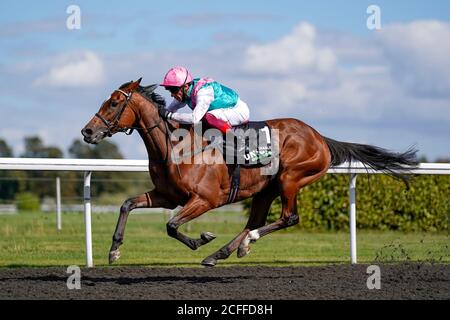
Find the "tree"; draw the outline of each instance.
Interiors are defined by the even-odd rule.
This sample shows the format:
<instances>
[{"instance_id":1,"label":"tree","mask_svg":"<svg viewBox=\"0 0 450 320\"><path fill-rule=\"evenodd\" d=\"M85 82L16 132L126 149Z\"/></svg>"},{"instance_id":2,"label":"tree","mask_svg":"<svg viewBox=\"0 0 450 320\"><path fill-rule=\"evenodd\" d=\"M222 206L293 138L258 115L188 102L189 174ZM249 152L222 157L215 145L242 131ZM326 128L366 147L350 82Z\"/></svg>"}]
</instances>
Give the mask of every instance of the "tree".
<instances>
[{"instance_id":1,"label":"tree","mask_svg":"<svg viewBox=\"0 0 450 320\"><path fill-rule=\"evenodd\" d=\"M42 200L43 196L55 195L55 181L57 176L61 175L61 172L47 171L27 171L26 190L39 196ZM34 158L63 158L63 153L57 146L46 146L39 136L29 136L24 138L25 150L21 157Z\"/></svg>"},{"instance_id":2,"label":"tree","mask_svg":"<svg viewBox=\"0 0 450 320\"><path fill-rule=\"evenodd\" d=\"M68 150L71 157L83 159L122 159L124 158L117 145L112 142L105 140L102 141L98 144L91 146L77 138L72 143ZM122 192L129 188L127 184L116 180L129 178L129 173L123 172L95 172L93 179L99 179L91 185L92 190L92 194L97 196L104 193L117 193ZM78 192L81 194L82 190L78 188Z\"/></svg>"},{"instance_id":3,"label":"tree","mask_svg":"<svg viewBox=\"0 0 450 320\"><path fill-rule=\"evenodd\" d=\"M52 158L63 158L63 153L59 148L55 147L49 147L45 148L45 157Z\"/></svg>"},{"instance_id":4,"label":"tree","mask_svg":"<svg viewBox=\"0 0 450 320\"><path fill-rule=\"evenodd\" d=\"M427 163L428 161L427 157L423 154L424 155L420 155L418 158L418 162L421 163Z\"/></svg>"},{"instance_id":5,"label":"tree","mask_svg":"<svg viewBox=\"0 0 450 320\"><path fill-rule=\"evenodd\" d=\"M94 146L94 154L96 158L103 159L122 159L124 158L119 149L115 144L105 140L100 143Z\"/></svg>"},{"instance_id":6,"label":"tree","mask_svg":"<svg viewBox=\"0 0 450 320\"><path fill-rule=\"evenodd\" d=\"M27 158L63 158L63 152L59 148L54 146L45 147L40 137L36 136L30 136L24 138L25 148L25 152L20 156Z\"/></svg>"},{"instance_id":7,"label":"tree","mask_svg":"<svg viewBox=\"0 0 450 320\"><path fill-rule=\"evenodd\" d=\"M14 172L2 170L0 172L0 199L13 199L15 194L16 194L20 187L19 180L16 180L15 177L22 174L19 172ZM4 139L0 139L0 157L13 157L13 153L11 148Z\"/></svg>"},{"instance_id":8,"label":"tree","mask_svg":"<svg viewBox=\"0 0 450 320\"><path fill-rule=\"evenodd\" d=\"M72 157L76 158L85 159L122 159L124 158L117 145L111 142L104 140L98 144L91 146L85 143L78 139L75 139L69 149L69 153Z\"/></svg>"},{"instance_id":9,"label":"tree","mask_svg":"<svg viewBox=\"0 0 450 320\"><path fill-rule=\"evenodd\" d=\"M12 150L6 142L5 140L1 139L0 140L0 157L13 157L13 154Z\"/></svg>"},{"instance_id":10,"label":"tree","mask_svg":"<svg viewBox=\"0 0 450 320\"><path fill-rule=\"evenodd\" d=\"M93 157L93 154L92 149L87 143L83 143L81 140L77 139L78 140L74 140L68 150L69 151L69 155L73 158L84 159L89 159Z\"/></svg>"}]
</instances>

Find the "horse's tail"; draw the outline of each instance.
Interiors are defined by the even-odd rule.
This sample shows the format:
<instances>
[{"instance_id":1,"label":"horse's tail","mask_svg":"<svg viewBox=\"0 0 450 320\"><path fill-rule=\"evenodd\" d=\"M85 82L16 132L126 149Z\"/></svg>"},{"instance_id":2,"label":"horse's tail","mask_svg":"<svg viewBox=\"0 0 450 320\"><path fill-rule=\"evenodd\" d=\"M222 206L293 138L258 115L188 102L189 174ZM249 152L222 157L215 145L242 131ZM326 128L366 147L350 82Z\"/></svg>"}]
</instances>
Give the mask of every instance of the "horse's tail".
<instances>
[{"instance_id":1,"label":"horse's tail","mask_svg":"<svg viewBox=\"0 0 450 320\"><path fill-rule=\"evenodd\" d=\"M418 162L416 155L417 151L415 148L411 147L404 153L395 153L379 147L368 145L335 141L332 139L324 137L332 156L331 165L338 165L345 162L359 161L373 169L382 171L387 174L396 178L403 180L407 185L408 179L407 175L401 173L406 172L417 168Z\"/></svg>"}]
</instances>

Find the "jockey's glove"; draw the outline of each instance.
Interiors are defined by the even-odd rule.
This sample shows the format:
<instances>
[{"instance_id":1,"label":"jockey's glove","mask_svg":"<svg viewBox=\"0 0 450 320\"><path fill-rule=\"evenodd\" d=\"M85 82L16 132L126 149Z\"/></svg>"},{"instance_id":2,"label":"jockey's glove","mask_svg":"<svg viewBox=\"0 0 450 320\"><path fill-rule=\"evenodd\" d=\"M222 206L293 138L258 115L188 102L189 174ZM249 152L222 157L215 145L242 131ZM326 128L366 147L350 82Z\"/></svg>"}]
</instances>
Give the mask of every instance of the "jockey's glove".
<instances>
[{"instance_id":1,"label":"jockey's glove","mask_svg":"<svg viewBox=\"0 0 450 320\"><path fill-rule=\"evenodd\" d=\"M171 119L172 115L172 112L171 112L164 108L160 108L159 111L160 116L164 119Z\"/></svg>"}]
</instances>

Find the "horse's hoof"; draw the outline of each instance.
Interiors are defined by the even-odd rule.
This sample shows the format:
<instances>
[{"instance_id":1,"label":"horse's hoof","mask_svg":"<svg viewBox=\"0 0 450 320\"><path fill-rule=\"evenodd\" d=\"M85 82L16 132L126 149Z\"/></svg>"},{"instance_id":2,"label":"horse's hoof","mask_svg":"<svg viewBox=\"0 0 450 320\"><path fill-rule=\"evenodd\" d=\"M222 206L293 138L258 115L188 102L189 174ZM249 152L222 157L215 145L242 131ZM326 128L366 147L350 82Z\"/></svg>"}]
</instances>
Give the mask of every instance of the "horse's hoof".
<instances>
[{"instance_id":1,"label":"horse's hoof","mask_svg":"<svg viewBox=\"0 0 450 320\"><path fill-rule=\"evenodd\" d=\"M208 258L210 257L206 258L200 263L204 266L207 267L214 267L216 265L217 261L216 259L212 258Z\"/></svg>"},{"instance_id":2,"label":"horse's hoof","mask_svg":"<svg viewBox=\"0 0 450 320\"><path fill-rule=\"evenodd\" d=\"M109 264L113 264L112 263L120 258L120 253L119 249L111 251L110 250L109 257Z\"/></svg>"},{"instance_id":3,"label":"horse's hoof","mask_svg":"<svg viewBox=\"0 0 450 320\"><path fill-rule=\"evenodd\" d=\"M215 239L216 237L217 236L210 232L203 232L201 235L201 239L207 242L207 243Z\"/></svg>"},{"instance_id":4,"label":"horse's hoof","mask_svg":"<svg viewBox=\"0 0 450 320\"><path fill-rule=\"evenodd\" d=\"M243 240L241 242L238 248L237 255L238 258L241 258L245 256L250 252L250 248L249 243L250 245L251 240L248 234L247 234Z\"/></svg>"},{"instance_id":5,"label":"horse's hoof","mask_svg":"<svg viewBox=\"0 0 450 320\"><path fill-rule=\"evenodd\" d=\"M239 258L243 258L245 256L251 252L249 251L251 251L249 246L239 246L237 253L237 257Z\"/></svg>"}]
</instances>

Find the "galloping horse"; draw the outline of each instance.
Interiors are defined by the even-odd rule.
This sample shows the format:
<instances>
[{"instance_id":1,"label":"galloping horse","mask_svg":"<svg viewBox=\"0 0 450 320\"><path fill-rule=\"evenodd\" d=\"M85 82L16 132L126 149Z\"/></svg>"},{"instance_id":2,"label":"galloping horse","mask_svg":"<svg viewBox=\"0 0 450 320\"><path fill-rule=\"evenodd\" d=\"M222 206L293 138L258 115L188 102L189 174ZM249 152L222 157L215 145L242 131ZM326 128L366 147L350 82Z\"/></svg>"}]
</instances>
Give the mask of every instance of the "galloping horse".
<instances>
[{"instance_id":1,"label":"galloping horse","mask_svg":"<svg viewBox=\"0 0 450 320\"><path fill-rule=\"evenodd\" d=\"M179 206L183 207L179 213L167 222L167 235L175 238L194 250L214 239L215 235L210 232L203 232L197 240L177 231L180 226L210 210L226 204L230 190L231 171L226 163L201 164L189 163L174 163L169 156L174 147L170 139L172 130L179 128L179 124L166 121L160 117L158 109L165 107L165 100L154 92L156 85L146 87L140 86L140 79L126 83L112 93L109 99L104 102L97 113L81 131L85 142L95 144L114 133L137 129L147 149L149 161L149 172L155 188L125 201L121 207L109 254L110 264L120 257L119 246L123 243L125 226L130 211L137 208L159 207L173 209ZM238 257L243 257L249 252L251 243L272 232L295 225L299 222L296 197L301 188L316 181L325 174L330 166L353 160L360 161L368 166L398 178L407 179L396 170L409 170L417 164L415 156L416 151L411 149L403 153L393 153L375 146L340 142L321 136L318 132L306 124L296 119L275 119L266 121L269 128L279 130L279 169L273 176L260 174L260 168L242 168L240 187L235 202L254 197L248 221L242 232L220 249L202 261L204 266L214 266L219 259L226 259L238 248ZM272 202L277 196L281 196L282 210L280 218L274 222L266 225L266 218ZM189 133L192 137L195 132L191 129Z\"/></svg>"}]
</instances>

